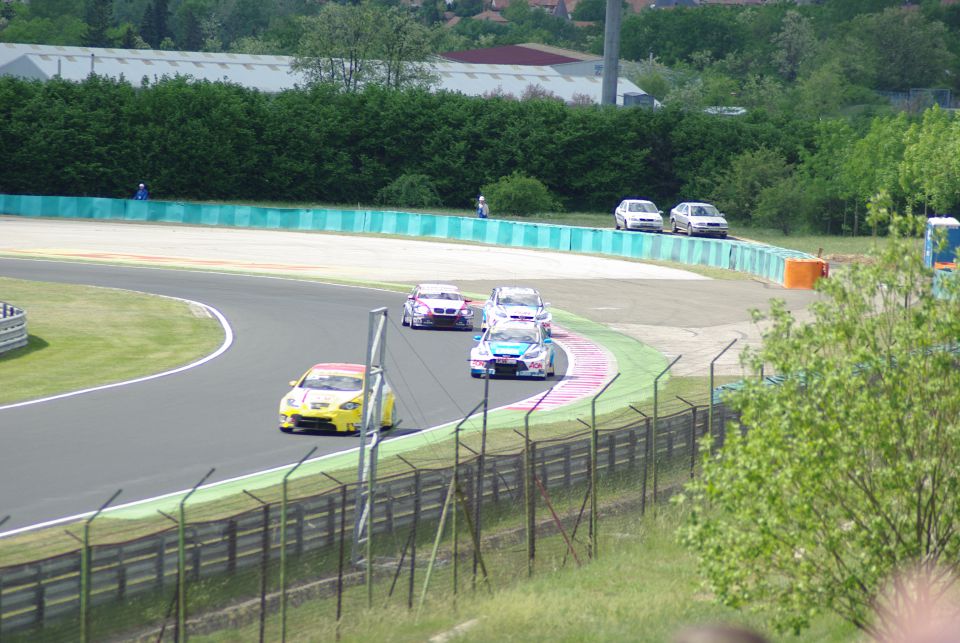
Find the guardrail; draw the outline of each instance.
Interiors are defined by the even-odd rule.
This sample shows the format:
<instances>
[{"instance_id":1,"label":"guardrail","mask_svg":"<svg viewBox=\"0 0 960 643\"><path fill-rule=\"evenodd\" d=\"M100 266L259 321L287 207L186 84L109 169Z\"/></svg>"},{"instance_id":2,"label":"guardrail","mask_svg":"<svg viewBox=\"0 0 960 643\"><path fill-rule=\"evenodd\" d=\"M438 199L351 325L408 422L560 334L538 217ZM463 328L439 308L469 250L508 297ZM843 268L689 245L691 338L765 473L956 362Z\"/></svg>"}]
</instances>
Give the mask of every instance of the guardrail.
<instances>
[{"instance_id":1,"label":"guardrail","mask_svg":"<svg viewBox=\"0 0 960 643\"><path fill-rule=\"evenodd\" d=\"M76 618L80 608L82 563L80 550L26 563L0 567L0 637L29 630L42 637L43 627ZM275 503L218 520L186 523L185 571L191 583L214 577L226 577L281 558L280 505ZM656 468L694 468L698 441L708 431L708 407L699 406L659 419L654 437L651 417L598 433L597 470L605 479L616 474L642 476L644 498L647 493L648 465L656 461ZM89 577L91 605L121 605L135 596L166 591L176 586L178 569L178 534L175 525L168 529L125 542L91 546ZM410 524L439 519L453 472L452 466L418 469L378 480L372 533L390 540L405 537ZM288 503L286 511L288 554L296 556L337 546L342 524L353 525L355 485L350 484ZM557 493L590 482L590 432L568 439L531 442L533 472L544 488ZM478 457L460 462L460 479L465 483L464 495L472 499L476 483L482 485L484 508L523 504L525 455L523 451L485 457L482 483L477 476ZM725 436L724 428L733 415L722 405L717 405L715 437L721 445ZM161 627L170 617L169 613L149 623L139 622L140 628ZM348 540L353 527L347 527Z\"/></svg>"},{"instance_id":2,"label":"guardrail","mask_svg":"<svg viewBox=\"0 0 960 643\"><path fill-rule=\"evenodd\" d=\"M363 233L440 238L516 247L599 254L616 257L666 261L684 264L710 266L748 273L784 285L786 259L815 259L806 253L753 243L672 235L640 234L610 229L593 228L392 211L319 209L293 209L156 201L138 201L101 198L16 195L0 195L0 213L32 217L53 217L140 221L289 230Z\"/></svg>"},{"instance_id":3,"label":"guardrail","mask_svg":"<svg viewBox=\"0 0 960 643\"><path fill-rule=\"evenodd\" d=\"M21 309L0 301L0 353L26 346L28 342L27 321L26 312Z\"/></svg>"}]
</instances>

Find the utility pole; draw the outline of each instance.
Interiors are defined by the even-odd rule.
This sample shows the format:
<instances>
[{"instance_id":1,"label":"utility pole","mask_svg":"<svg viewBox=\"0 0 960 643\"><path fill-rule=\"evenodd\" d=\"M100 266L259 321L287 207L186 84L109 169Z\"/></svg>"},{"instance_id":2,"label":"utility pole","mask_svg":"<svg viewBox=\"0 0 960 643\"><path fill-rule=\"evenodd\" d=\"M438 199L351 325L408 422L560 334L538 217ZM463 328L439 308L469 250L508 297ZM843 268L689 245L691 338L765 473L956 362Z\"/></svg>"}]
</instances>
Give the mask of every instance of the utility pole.
<instances>
[{"instance_id":1,"label":"utility pole","mask_svg":"<svg viewBox=\"0 0 960 643\"><path fill-rule=\"evenodd\" d=\"M621 20L622 12L622 0L606 0L606 16L605 23L601 105L616 105L617 91Z\"/></svg>"}]
</instances>

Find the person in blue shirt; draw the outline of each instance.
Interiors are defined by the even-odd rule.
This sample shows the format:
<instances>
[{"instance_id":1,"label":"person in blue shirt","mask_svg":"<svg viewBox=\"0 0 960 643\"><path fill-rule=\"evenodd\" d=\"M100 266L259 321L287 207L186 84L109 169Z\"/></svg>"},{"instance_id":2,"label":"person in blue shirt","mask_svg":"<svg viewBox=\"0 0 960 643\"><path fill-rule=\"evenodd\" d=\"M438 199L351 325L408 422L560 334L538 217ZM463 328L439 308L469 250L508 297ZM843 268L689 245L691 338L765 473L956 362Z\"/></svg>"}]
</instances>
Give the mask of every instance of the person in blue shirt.
<instances>
[{"instance_id":1,"label":"person in blue shirt","mask_svg":"<svg viewBox=\"0 0 960 643\"><path fill-rule=\"evenodd\" d=\"M136 192L133 198L135 200L148 200L149 195L144 183L140 183Z\"/></svg>"},{"instance_id":2,"label":"person in blue shirt","mask_svg":"<svg viewBox=\"0 0 960 643\"><path fill-rule=\"evenodd\" d=\"M489 215L489 207L485 200L485 196L479 196L478 201L476 213L478 218L486 219Z\"/></svg>"}]
</instances>

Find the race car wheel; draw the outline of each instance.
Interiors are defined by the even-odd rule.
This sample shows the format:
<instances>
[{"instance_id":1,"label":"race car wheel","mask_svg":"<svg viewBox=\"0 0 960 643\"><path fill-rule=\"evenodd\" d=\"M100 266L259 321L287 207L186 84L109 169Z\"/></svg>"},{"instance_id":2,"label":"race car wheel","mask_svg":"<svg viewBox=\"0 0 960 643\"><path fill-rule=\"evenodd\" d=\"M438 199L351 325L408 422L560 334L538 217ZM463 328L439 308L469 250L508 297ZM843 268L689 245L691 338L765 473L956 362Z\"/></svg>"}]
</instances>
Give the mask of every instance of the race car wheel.
<instances>
[{"instance_id":1,"label":"race car wheel","mask_svg":"<svg viewBox=\"0 0 960 643\"><path fill-rule=\"evenodd\" d=\"M409 326L409 323L406 312L406 309L404 309L402 314L401 321L401 325L404 326Z\"/></svg>"},{"instance_id":2,"label":"race car wheel","mask_svg":"<svg viewBox=\"0 0 960 643\"><path fill-rule=\"evenodd\" d=\"M688 237L693 237L694 235L693 231L692 224L688 223L687 228L687 233Z\"/></svg>"},{"instance_id":3,"label":"race car wheel","mask_svg":"<svg viewBox=\"0 0 960 643\"><path fill-rule=\"evenodd\" d=\"M482 376L478 373L475 373L471 371L471 377L475 378L479 378Z\"/></svg>"},{"instance_id":4,"label":"race car wheel","mask_svg":"<svg viewBox=\"0 0 960 643\"><path fill-rule=\"evenodd\" d=\"M676 234L678 232L678 228L676 224L676 220L675 219L671 219L671 223L672 233Z\"/></svg>"},{"instance_id":5,"label":"race car wheel","mask_svg":"<svg viewBox=\"0 0 960 643\"><path fill-rule=\"evenodd\" d=\"M281 432L286 433L288 434L293 432L293 428L292 427L288 427L280 426L279 428Z\"/></svg>"},{"instance_id":6,"label":"race car wheel","mask_svg":"<svg viewBox=\"0 0 960 643\"><path fill-rule=\"evenodd\" d=\"M619 221L616 216L615 214L614 216L615 228L616 230L620 230L621 228Z\"/></svg>"}]
</instances>

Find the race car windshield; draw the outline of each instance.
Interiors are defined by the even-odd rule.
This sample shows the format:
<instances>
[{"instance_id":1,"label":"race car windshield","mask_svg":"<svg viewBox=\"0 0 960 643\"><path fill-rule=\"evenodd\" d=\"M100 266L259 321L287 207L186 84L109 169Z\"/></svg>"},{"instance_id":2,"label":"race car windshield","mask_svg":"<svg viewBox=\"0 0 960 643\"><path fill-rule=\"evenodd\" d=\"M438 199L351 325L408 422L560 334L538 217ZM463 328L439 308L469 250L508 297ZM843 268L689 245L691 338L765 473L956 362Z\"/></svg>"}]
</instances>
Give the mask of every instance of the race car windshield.
<instances>
[{"instance_id":1,"label":"race car windshield","mask_svg":"<svg viewBox=\"0 0 960 643\"><path fill-rule=\"evenodd\" d=\"M537 342L538 338L535 332L523 329L494 329L489 332L488 341L532 344Z\"/></svg>"},{"instance_id":2,"label":"race car windshield","mask_svg":"<svg viewBox=\"0 0 960 643\"><path fill-rule=\"evenodd\" d=\"M540 303L539 297L534 294L504 294L500 296L499 301L500 305L515 306L520 306L539 307Z\"/></svg>"},{"instance_id":3,"label":"race car windshield","mask_svg":"<svg viewBox=\"0 0 960 643\"><path fill-rule=\"evenodd\" d=\"M630 203L628 206L628 212L637 212L652 213L657 212L656 208L652 204L648 203Z\"/></svg>"},{"instance_id":4,"label":"race car windshield","mask_svg":"<svg viewBox=\"0 0 960 643\"><path fill-rule=\"evenodd\" d=\"M421 297L425 299L440 300L448 300L459 301L463 299L460 293L450 292L421 292Z\"/></svg>"},{"instance_id":5,"label":"race car windshield","mask_svg":"<svg viewBox=\"0 0 960 643\"><path fill-rule=\"evenodd\" d=\"M316 373L310 373L301 384L302 388L321 390L344 391L357 391L362 389L362 379L344 375L335 375Z\"/></svg>"}]
</instances>

